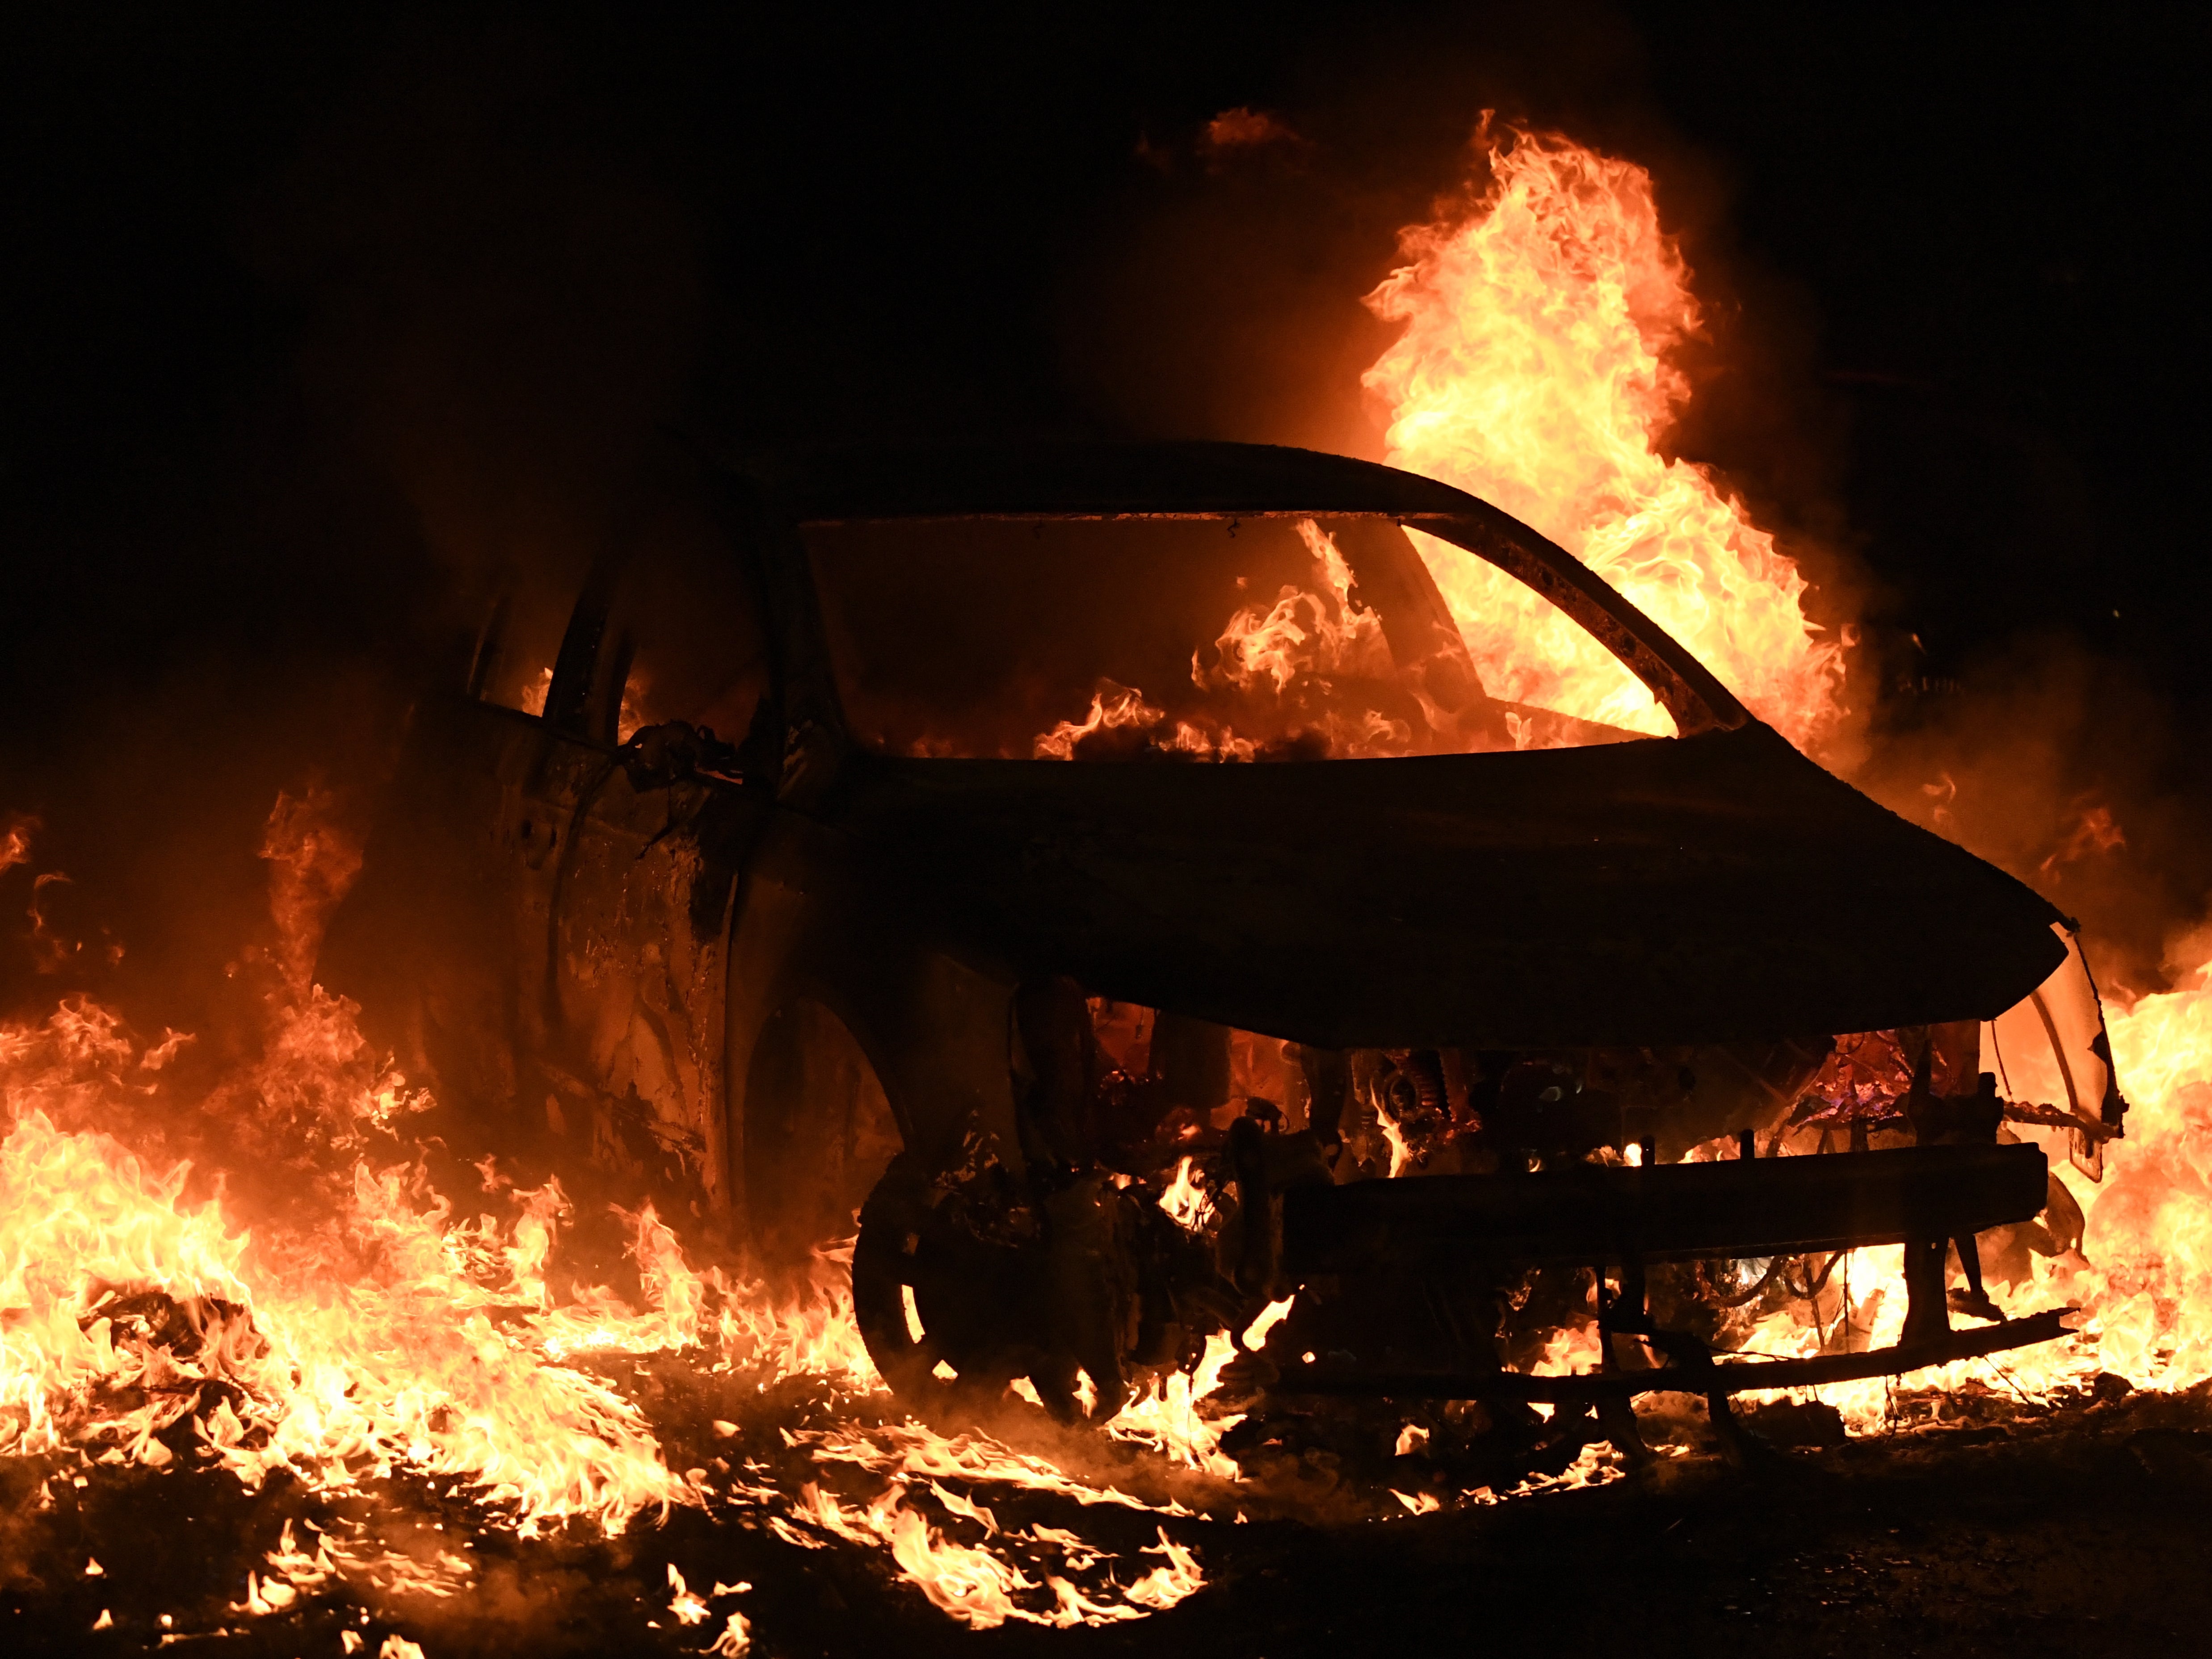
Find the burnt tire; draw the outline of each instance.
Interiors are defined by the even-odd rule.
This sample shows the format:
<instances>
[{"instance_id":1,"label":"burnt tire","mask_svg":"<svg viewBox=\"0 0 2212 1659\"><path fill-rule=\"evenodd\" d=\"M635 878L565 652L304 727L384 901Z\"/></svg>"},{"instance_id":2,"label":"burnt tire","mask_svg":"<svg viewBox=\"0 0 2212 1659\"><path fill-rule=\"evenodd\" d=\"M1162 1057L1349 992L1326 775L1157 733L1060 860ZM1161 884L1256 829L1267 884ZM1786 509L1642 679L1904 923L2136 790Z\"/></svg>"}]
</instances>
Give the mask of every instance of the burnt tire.
<instances>
[{"instance_id":1,"label":"burnt tire","mask_svg":"<svg viewBox=\"0 0 2212 1659\"><path fill-rule=\"evenodd\" d=\"M851 1267L855 1319L872 1361L900 1401L918 1412L971 1414L994 1408L1014 1378L1028 1376L1047 1409L1065 1420L1080 1417L1073 1393L1075 1364L1040 1341L1038 1334L1051 1329L1045 1302L1042 1251L978 1239L963 1224L957 1201L908 1157L896 1159L864 1204Z\"/></svg>"}]
</instances>

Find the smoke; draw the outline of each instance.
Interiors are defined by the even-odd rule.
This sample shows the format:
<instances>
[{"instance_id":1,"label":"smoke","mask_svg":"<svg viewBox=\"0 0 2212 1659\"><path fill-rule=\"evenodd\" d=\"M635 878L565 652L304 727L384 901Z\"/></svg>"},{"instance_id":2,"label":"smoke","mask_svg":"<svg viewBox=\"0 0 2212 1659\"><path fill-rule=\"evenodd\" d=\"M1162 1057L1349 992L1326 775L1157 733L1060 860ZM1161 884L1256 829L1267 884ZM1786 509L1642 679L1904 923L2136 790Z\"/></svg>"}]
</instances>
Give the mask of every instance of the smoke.
<instances>
[{"instance_id":1,"label":"smoke","mask_svg":"<svg viewBox=\"0 0 2212 1659\"><path fill-rule=\"evenodd\" d=\"M495 23L270 24L240 18L207 39L160 23L119 56L89 27L42 41L52 86L28 112L70 188L47 205L58 272L26 319L72 396L9 517L21 580L6 627L4 680L19 717L0 736L9 806L40 817L41 866L0 875L0 915L101 944L34 976L7 951L0 999L17 1008L88 985L160 1020L202 1024L265 910L258 826L280 790L317 785L364 824L414 698L459 678L468 641L500 591L562 605L658 428L678 419L699 308L682 211L619 143L618 122L573 119L581 42ZM40 879L40 921L18 888Z\"/></svg>"},{"instance_id":2,"label":"smoke","mask_svg":"<svg viewBox=\"0 0 2212 1659\"><path fill-rule=\"evenodd\" d=\"M1717 30L1593 5L1485 12L1411 4L1364 12L1097 9L981 27L674 10L642 20L500 7L470 15L48 17L15 55L22 253L1 324L18 395L1 420L13 601L0 628L6 808L40 817L40 863L0 872L0 927L28 945L34 880L44 925L88 944L58 975L0 951L0 1004L24 1008L83 981L190 1026L263 908L262 822L276 794L318 781L365 823L412 700L452 678L495 593L517 588L545 635L666 429L708 427L756 442L1014 431L1241 437L1377 454L1382 416L1358 386L1391 331L1359 302L1398 258L1397 234L1465 185L1480 112L1560 131L1650 167L1705 313L1680 363L1697 387L1669 445L1715 469L1812 580L1815 619L1864 625L1848 696L1882 749L1863 774L1884 799L1931 822L1924 787L1948 774L1967 796L1946 821L2112 938L2119 982L2154 984L2159 918L2189 915L2197 794L2166 714L2194 650L2185 605L2134 636L2151 559L2123 603L2083 607L2115 550L2181 544L2143 481L2049 410L2087 386L2109 413L2154 364L2127 295L2157 292L2154 212L2166 153L2049 118L2055 69L1948 104L1928 117L1954 152L1975 121L2007 135L2014 161L2002 179L1914 165L1911 128L1873 118L1887 85L1917 86L1987 46L1965 26L1894 54L1880 33ZM2104 190L2087 215L2045 214L2022 288L1973 264L1974 231L2022 222L2019 175ZM2125 845L2063 859L2077 799L2109 811ZM2152 403L2135 424L2166 432L2166 454L2193 428ZM1948 239L1943 271L1913 253L1911 234ZM2012 757L1986 781L1972 763L1996 746Z\"/></svg>"},{"instance_id":3,"label":"smoke","mask_svg":"<svg viewBox=\"0 0 2212 1659\"><path fill-rule=\"evenodd\" d=\"M2184 714L2137 669L2090 652L2077 638L2046 629L1996 645L1970 658L1960 678L1922 694L1918 680L1892 685L1856 783L1893 810L1964 845L2033 886L2085 925L2091 964L2102 990L2123 997L2170 988L2174 975L2201 965L2181 939L2198 925L2212 888L2212 809L2197 773ZM1892 922L1909 936L1910 918Z\"/></svg>"},{"instance_id":4,"label":"smoke","mask_svg":"<svg viewBox=\"0 0 2212 1659\"><path fill-rule=\"evenodd\" d=\"M1057 307L1067 373L1100 419L1133 435L1221 438L1297 444L1380 459L1383 420L1358 381L1393 332L1360 302L1395 263L1399 230L1430 216L1437 199L1461 186L1480 114L1573 130L1586 142L1607 143L1662 125L1636 67L1636 34L1617 15L1585 6L1528 17L1422 9L1307 27L1292 52L1239 79L1240 102L1148 108L1130 136L1127 161L1093 213L1083 258L1063 265Z\"/></svg>"}]
</instances>

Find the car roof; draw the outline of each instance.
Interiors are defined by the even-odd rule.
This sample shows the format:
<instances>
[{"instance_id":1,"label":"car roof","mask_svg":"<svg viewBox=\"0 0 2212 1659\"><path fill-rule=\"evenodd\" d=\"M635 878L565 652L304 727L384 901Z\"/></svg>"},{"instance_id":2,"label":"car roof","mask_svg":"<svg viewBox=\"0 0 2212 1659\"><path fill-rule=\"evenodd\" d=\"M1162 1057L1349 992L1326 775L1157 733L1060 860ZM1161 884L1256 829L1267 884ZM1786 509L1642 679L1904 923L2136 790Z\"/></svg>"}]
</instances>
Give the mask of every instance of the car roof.
<instances>
[{"instance_id":1,"label":"car roof","mask_svg":"<svg viewBox=\"0 0 2212 1659\"><path fill-rule=\"evenodd\" d=\"M709 442L707 451L722 466L750 479L802 523L927 518L1189 516L1376 515L1403 520L1454 517L1491 511L1474 496L1439 482L1374 462L1287 447L1215 441L1085 442L1035 441L953 446L846 447L762 453Z\"/></svg>"}]
</instances>

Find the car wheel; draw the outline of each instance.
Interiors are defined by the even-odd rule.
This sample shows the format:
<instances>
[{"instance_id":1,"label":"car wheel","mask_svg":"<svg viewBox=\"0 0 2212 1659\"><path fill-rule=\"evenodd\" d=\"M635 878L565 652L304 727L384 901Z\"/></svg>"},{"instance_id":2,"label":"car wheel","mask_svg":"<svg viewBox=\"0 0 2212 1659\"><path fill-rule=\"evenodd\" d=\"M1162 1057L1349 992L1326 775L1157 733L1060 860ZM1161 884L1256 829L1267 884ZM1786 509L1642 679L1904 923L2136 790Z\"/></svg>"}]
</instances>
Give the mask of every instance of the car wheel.
<instances>
[{"instance_id":1,"label":"car wheel","mask_svg":"<svg viewBox=\"0 0 2212 1659\"><path fill-rule=\"evenodd\" d=\"M872 1358L898 1398L920 1412L950 1411L971 1415L999 1408L1014 1378L1028 1377L1047 1410L1066 1421L1079 1419L1073 1360L1052 1352L1038 1334L1052 1328L1043 1304L1044 1259L1042 1250L978 1238L966 1225L957 1194L936 1183L917 1162L903 1156L893 1163L863 1207L852 1267L855 1318Z\"/></svg>"}]
</instances>

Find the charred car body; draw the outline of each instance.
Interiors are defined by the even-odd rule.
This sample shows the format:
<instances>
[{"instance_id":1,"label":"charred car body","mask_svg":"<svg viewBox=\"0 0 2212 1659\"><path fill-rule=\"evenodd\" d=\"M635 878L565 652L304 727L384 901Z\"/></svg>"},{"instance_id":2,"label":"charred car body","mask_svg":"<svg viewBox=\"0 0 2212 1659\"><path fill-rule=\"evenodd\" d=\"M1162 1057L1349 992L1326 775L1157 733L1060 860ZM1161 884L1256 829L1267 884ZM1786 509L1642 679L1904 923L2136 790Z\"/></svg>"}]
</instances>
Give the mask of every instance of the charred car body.
<instances>
[{"instance_id":1,"label":"charred car body","mask_svg":"<svg viewBox=\"0 0 2212 1659\"><path fill-rule=\"evenodd\" d=\"M1644 1389L1729 1392L1883 1372L2057 1335L2057 1313L1952 1329L1954 1307L1991 1319L1979 1259L1990 1248L2063 1248L2063 1192L2006 1117L2069 1136L2087 1165L2124 1110L2071 927L2027 888L1856 794L1756 720L1691 655L1559 548L1462 491L1379 465L1288 449L1188 444L717 459L620 537L537 655L515 614L485 630L461 696L424 702L364 876L331 933L323 976L354 994L483 1143L661 1170L769 1262L852 1231L855 1312L883 1375L915 1402L1029 1381L1051 1410L1097 1414L1297 1291L1247 1380L1280 1396L1364 1394L1576 1404L1632 1441L1623 1402ZM1675 735L1629 732L1487 691L1413 536L1527 586L1646 689ZM1912 1305L1897 1346L1763 1362L1714 1360L1732 1310L1817 1285L1820 1257L1866 1244L1903 1244ZM1604 1360L1587 1376L1530 1376L1531 1331L1594 1316Z\"/></svg>"}]
</instances>

